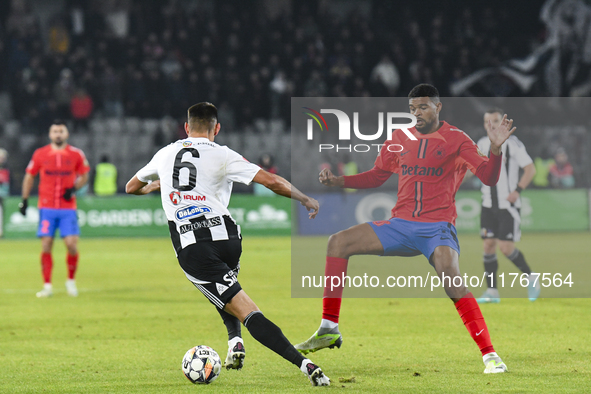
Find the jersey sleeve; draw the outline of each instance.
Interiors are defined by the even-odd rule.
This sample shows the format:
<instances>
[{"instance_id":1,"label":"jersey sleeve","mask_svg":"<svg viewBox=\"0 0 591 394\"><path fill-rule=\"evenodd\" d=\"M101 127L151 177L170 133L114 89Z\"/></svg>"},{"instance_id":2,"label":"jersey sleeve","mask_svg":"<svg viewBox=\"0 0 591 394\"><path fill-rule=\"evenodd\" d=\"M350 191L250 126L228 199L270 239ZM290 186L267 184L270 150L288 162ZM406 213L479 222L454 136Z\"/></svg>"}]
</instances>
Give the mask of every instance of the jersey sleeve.
<instances>
[{"instance_id":1,"label":"jersey sleeve","mask_svg":"<svg viewBox=\"0 0 591 394\"><path fill-rule=\"evenodd\" d=\"M236 152L228 148L227 147L226 170L226 177L233 182L237 182L249 185L261 168L254 164L249 162L242 156Z\"/></svg>"},{"instance_id":2,"label":"jersey sleeve","mask_svg":"<svg viewBox=\"0 0 591 394\"><path fill-rule=\"evenodd\" d=\"M76 151L78 154L79 158L76 169L76 173L79 175L83 175L89 172L90 168L89 163L85 155L82 150L78 149Z\"/></svg>"},{"instance_id":3,"label":"jersey sleeve","mask_svg":"<svg viewBox=\"0 0 591 394\"><path fill-rule=\"evenodd\" d=\"M381 149L375 161L374 166L382 170L387 171L391 173L397 173L399 168L398 156L394 153L388 150L388 146L392 144L387 141Z\"/></svg>"},{"instance_id":4,"label":"jersey sleeve","mask_svg":"<svg viewBox=\"0 0 591 394\"><path fill-rule=\"evenodd\" d=\"M41 154L39 150L36 150L26 168L26 173L35 176L39 173L42 161L40 156Z\"/></svg>"},{"instance_id":5,"label":"jersey sleeve","mask_svg":"<svg viewBox=\"0 0 591 394\"><path fill-rule=\"evenodd\" d=\"M514 136L515 153L515 157L517 161L520 168L522 168L534 162L527 152L525 146L520 140L515 137Z\"/></svg>"},{"instance_id":6,"label":"jersey sleeve","mask_svg":"<svg viewBox=\"0 0 591 394\"><path fill-rule=\"evenodd\" d=\"M462 136L459 143L458 154L465 162L468 168L487 186L494 186L498 182L502 161L502 154L498 156L492 154L488 157L482 153L478 147L469 136L462 132Z\"/></svg>"},{"instance_id":7,"label":"jersey sleeve","mask_svg":"<svg viewBox=\"0 0 591 394\"><path fill-rule=\"evenodd\" d=\"M148 183L149 182L154 181L159 179L158 169L158 165L160 162L161 158L164 154L165 147L155 154L148 164L147 164L136 173L136 177L142 182Z\"/></svg>"},{"instance_id":8,"label":"jersey sleeve","mask_svg":"<svg viewBox=\"0 0 591 394\"><path fill-rule=\"evenodd\" d=\"M479 146L475 144L471 138L467 136L464 132L460 132L462 137L460 141L459 150L459 155L465 162L468 168L475 174L479 166L488 161L487 156L480 150ZM479 142L484 147L485 143L481 139Z\"/></svg>"}]
</instances>

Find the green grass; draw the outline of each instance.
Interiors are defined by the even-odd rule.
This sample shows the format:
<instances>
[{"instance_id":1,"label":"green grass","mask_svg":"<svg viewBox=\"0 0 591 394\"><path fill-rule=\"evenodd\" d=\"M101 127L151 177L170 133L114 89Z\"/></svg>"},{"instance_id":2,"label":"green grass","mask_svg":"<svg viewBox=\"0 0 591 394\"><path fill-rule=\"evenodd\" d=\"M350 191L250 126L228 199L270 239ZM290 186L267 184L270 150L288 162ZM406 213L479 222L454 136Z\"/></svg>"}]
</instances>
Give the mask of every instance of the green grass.
<instances>
[{"instance_id":1,"label":"green grass","mask_svg":"<svg viewBox=\"0 0 591 394\"><path fill-rule=\"evenodd\" d=\"M67 297L63 283L66 275L64 246L56 243L54 254L54 298L37 300L34 293L41 288L39 264L39 241L0 241L0 393L95 393L294 392L311 390L307 379L291 365L259 344L244 330L247 353L246 366L242 371L223 371L217 381L208 386L194 386L184 378L180 369L181 359L187 349L198 344L208 344L224 356L227 349L225 329L213 307L186 279L178 266L169 239L82 239L80 243L81 258L78 278L79 298ZM500 393L547 392L591 392L591 340L591 301L587 299L541 299L533 303L523 299L503 299L502 304L482 306L496 349L508 365L510 373L492 376L482 374L483 366L478 350L466 331L450 301L442 299L344 299L341 320L344 343L342 349L321 351L311 356L333 380L331 391L380 392L496 392ZM290 238L246 238L239 282L271 320L278 324L293 342L304 340L316 329L320 319L321 299L290 299ZM571 252L570 258L587 258L591 237L589 233L530 235L519 245L530 261L560 259L559 245ZM481 261L480 240L474 236L460 236L463 250L462 263ZM554 255L548 256L548 242L556 246ZM339 383L339 378L355 378L355 383Z\"/></svg>"}]
</instances>

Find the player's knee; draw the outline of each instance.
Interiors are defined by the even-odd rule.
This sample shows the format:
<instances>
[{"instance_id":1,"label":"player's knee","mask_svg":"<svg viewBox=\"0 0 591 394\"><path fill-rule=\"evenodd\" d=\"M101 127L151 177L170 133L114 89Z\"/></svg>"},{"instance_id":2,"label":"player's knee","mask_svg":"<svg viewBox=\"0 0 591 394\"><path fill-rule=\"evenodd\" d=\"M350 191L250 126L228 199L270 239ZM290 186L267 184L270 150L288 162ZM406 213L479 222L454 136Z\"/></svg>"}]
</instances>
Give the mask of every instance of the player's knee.
<instances>
[{"instance_id":1,"label":"player's knee","mask_svg":"<svg viewBox=\"0 0 591 394\"><path fill-rule=\"evenodd\" d=\"M489 254L494 254L496 250L496 240L494 239L485 239L484 242L484 253Z\"/></svg>"},{"instance_id":2,"label":"player's knee","mask_svg":"<svg viewBox=\"0 0 591 394\"><path fill-rule=\"evenodd\" d=\"M345 240L345 237L341 231L337 233L332 235L329 238L327 249L327 255L334 257L347 258L349 257L348 253L346 249L347 244Z\"/></svg>"},{"instance_id":3,"label":"player's knee","mask_svg":"<svg viewBox=\"0 0 591 394\"><path fill-rule=\"evenodd\" d=\"M510 256L513 252L515 248L513 244L511 243L506 243L502 242L504 243L500 243L499 248L504 255L506 256Z\"/></svg>"}]
</instances>

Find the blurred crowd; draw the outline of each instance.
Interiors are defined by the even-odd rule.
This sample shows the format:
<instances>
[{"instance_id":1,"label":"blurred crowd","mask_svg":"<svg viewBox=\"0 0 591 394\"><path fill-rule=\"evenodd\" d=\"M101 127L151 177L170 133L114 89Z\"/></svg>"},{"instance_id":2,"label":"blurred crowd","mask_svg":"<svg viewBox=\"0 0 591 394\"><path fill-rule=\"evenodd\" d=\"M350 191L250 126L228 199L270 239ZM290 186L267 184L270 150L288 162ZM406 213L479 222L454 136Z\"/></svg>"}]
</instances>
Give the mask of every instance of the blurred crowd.
<instances>
[{"instance_id":1,"label":"blurred crowd","mask_svg":"<svg viewBox=\"0 0 591 394\"><path fill-rule=\"evenodd\" d=\"M32 11L31 0L5 1L0 16L0 91L10 91L13 117L22 121L26 132L45 133L47 120L57 117L74 120L77 129L84 130L92 116L183 117L185 109L195 102L207 100L217 104L227 127L240 130L257 119L282 119L289 125L291 96L404 96L417 82L435 83L443 96L449 95L449 84L483 67L496 66L508 59L526 55L544 36L537 14L542 2L534 0L524 15L513 2L502 1L496 6L475 2L440 1L402 4L383 0L365 2L297 1L211 1L69 0L41 23L39 14Z\"/></svg>"}]
</instances>

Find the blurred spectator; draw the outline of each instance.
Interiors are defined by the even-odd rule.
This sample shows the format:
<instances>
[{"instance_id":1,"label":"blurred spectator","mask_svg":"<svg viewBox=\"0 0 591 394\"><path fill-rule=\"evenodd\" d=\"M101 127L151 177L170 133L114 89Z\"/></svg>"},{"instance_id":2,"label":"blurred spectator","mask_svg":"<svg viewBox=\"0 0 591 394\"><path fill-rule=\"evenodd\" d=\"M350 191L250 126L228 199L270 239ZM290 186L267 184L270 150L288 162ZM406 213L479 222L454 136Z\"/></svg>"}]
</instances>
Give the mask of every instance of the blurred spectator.
<instances>
[{"instance_id":1,"label":"blurred spectator","mask_svg":"<svg viewBox=\"0 0 591 394\"><path fill-rule=\"evenodd\" d=\"M7 166L8 154L7 150L0 147L0 203L2 199L8 197L10 193L10 172Z\"/></svg>"},{"instance_id":2,"label":"blurred spectator","mask_svg":"<svg viewBox=\"0 0 591 394\"><path fill-rule=\"evenodd\" d=\"M289 82L286 78L284 72L280 70L275 73L275 78L270 82L271 98L271 118L277 118L281 117L281 112L286 111L286 107L289 103Z\"/></svg>"},{"instance_id":3,"label":"blurred spectator","mask_svg":"<svg viewBox=\"0 0 591 394\"><path fill-rule=\"evenodd\" d=\"M304 97L325 97L327 94L327 86L325 82L322 78L320 72L315 69L312 73L310 78L306 81L304 89Z\"/></svg>"},{"instance_id":4,"label":"blurred spectator","mask_svg":"<svg viewBox=\"0 0 591 394\"><path fill-rule=\"evenodd\" d=\"M74 96L75 88L73 76L73 72L69 68L65 68L61 70L59 76L59 80L55 84L53 88L53 95L57 104L59 116L61 118L69 118L68 114L70 113L70 107L73 96Z\"/></svg>"},{"instance_id":5,"label":"blurred spectator","mask_svg":"<svg viewBox=\"0 0 591 394\"><path fill-rule=\"evenodd\" d=\"M49 47L50 51L60 54L67 54L69 50L70 44L70 39L68 31L64 24L59 20L52 24L49 30Z\"/></svg>"},{"instance_id":6,"label":"blurred spectator","mask_svg":"<svg viewBox=\"0 0 591 394\"><path fill-rule=\"evenodd\" d=\"M110 163L108 155L103 155L100 163L96 167L95 171L94 188L94 193L98 196L109 196L114 195L117 191L117 169L114 164Z\"/></svg>"},{"instance_id":7,"label":"blurred spectator","mask_svg":"<svg viewBox=\"0 0 591 394\"><path fill-rule=\"evenodd\" d=\"M75 122L75 130L79 131L78 130L80 126L86 129L88 128L88 121L93 111L94 105L92 98L90 97L84 89L78 89L74 97L72 98L70 107L71 109L71 115Z\"/></svg>"},{"instance_id":8,"label":"blurred spectator","mask_svg":"<svg viewBox=\"0 0 591 394\"><path fill-rule=\"evenodd\" d=\"M3 237L4 231L4 198L8 197L10 193L10 173L6 165L8 154L6 150L0 147L0 237Z\"/></svg>"},{"instance_id":9,"label":"blurred spectator","mask_svg":"<svg viewBox=\"0 0 591 394\"><path fill-rule=\"evenodd\" d=\"M114 70L112 66L107 66L101 78L100 90L103 102L103 109L106 116L111 117L120 117L124 115L123 102L123 96L121 79L117 73Z\"/></svg>"},{"instance_id":10,"label":"blurred spectator","mask_svg":"<svg viewBox=\"0 0 591 394\"><path fill-rule=\"evenodd\" d=\"M551 164L549 169L550 177L550 182L552 187L559 188L572 188L575 186L575 182L573 174L573 168L568 160L568 156L563 148L559 148L556 153L554 157L555 163Z\"/></svg>"},{"instance_id":11,"label":"blurred spectator","mask_svg":"<svg viewBox=\"0 0 591 394\"><path fill-rule=\"evenodd\" d=\"M382 86L386 91L388 96L394 96L399 88L400 82L400 77L398 71L395 66L386 54L377 65L373 68L371 75L371 81L376 83Z\"/></svg>"}]
</instances>

